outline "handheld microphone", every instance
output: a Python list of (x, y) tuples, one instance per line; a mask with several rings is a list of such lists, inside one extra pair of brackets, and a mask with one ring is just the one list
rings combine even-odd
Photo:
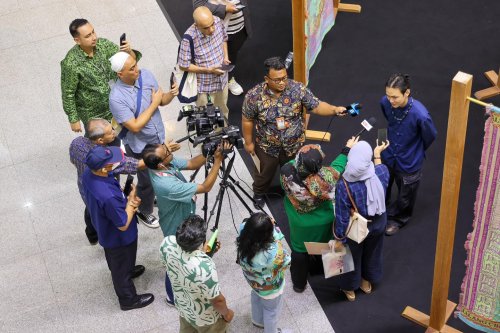
[(367, 132), (371, 130), (376, 122), (376, 118), (374, 117), (372, 117), (367, 120), (366, 119), (361, 122), (361, 124), (363, 127), (363, 129), (355, 135), (355, 137), (359, 136), (366, 131)]
[(347, 109), (343, 112), (347, 114), (348, 114), (353, 117), (358, 116), (362, 109), (362, 104), (360, 103), (353, 103), (344, 107)]

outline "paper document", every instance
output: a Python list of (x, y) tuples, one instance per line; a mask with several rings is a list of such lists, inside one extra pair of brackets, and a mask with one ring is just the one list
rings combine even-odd
[(305, 248), (306, 246), (307, 252), (311, 255), (322, 255), (323, 251), (331, 252), (331, 250), (328, 243), (310, 242), (304, 242)]
[(251, 156), (254, 163), (258, 172), (260, 173), (260, 161), (256, 154), (255, 153), (250, 155)]

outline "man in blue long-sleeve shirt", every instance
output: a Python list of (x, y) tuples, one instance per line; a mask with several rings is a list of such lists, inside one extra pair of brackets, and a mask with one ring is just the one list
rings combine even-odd
[[(398, 232), (400, 228), (407, 224), (411, 218), (421, 177), (421, 170), (425, 156), (425, 152), (436, 138), (437, 132), (430, 115), (424, 105), (410, 96), (410, 83), (408, 75), (398, 74), (392, 74), (386, 84), (386, 94), (380, 102), (383, 113), (388, 122), (388, 139), (391, 144), (382, 154), (383, 163), (388, 166), (390, 173), (389, 186), (387, 190), (388, 220), (386, 235), (390, 236)], [(398, 189), (397, 197), (391, 202), (391, 189), (394, 182)]]

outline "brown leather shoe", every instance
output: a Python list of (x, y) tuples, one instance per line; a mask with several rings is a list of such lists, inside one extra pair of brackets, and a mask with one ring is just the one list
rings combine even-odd
[(391, 236), (398, 232), (400, 228), (398, 225), (394, 224), (389, 224), (386, 228), (385, 235), (390, 236)]
[(343, 290), (342, 291), (345, 295), (347, 297), (348, 301), (355, 301), (355, 296), (356, 298), (355, 292), (352, 290), (349, 291)]
[(372, 286), (370, 282), (366, 280), (362, 279), (361, 283), (360, 288), (364, 293), (369, 294), (372, 292)]

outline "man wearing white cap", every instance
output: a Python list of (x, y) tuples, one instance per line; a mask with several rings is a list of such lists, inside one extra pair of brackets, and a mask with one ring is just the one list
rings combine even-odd
[[(111, 69), (117, 73), (118, 79), (112, 89), (109, 98), (109, 106), (114, 118), (123, 128), (120, 136), (124, 142), (127, 155), (141, 159), (143, 149), (148, 144), (165, 144), (165, 130), (160, 112), (158, 107), (169, 104), (178, 93), (176, 84), (166, 93), (162, 91), (152, 73), (145, 69), (139, 70), (136, 59), (125, 52), (118, 52), (109, 59), (111, 63)], [(154, 202), (154, 193), (147, 169), (137, 172), (138, 178), (137, 194), (142, 200), (139, 210), (138, 216), (146, 226), (155, 228), (159, 226), (158, 219), (152, 215)]]

